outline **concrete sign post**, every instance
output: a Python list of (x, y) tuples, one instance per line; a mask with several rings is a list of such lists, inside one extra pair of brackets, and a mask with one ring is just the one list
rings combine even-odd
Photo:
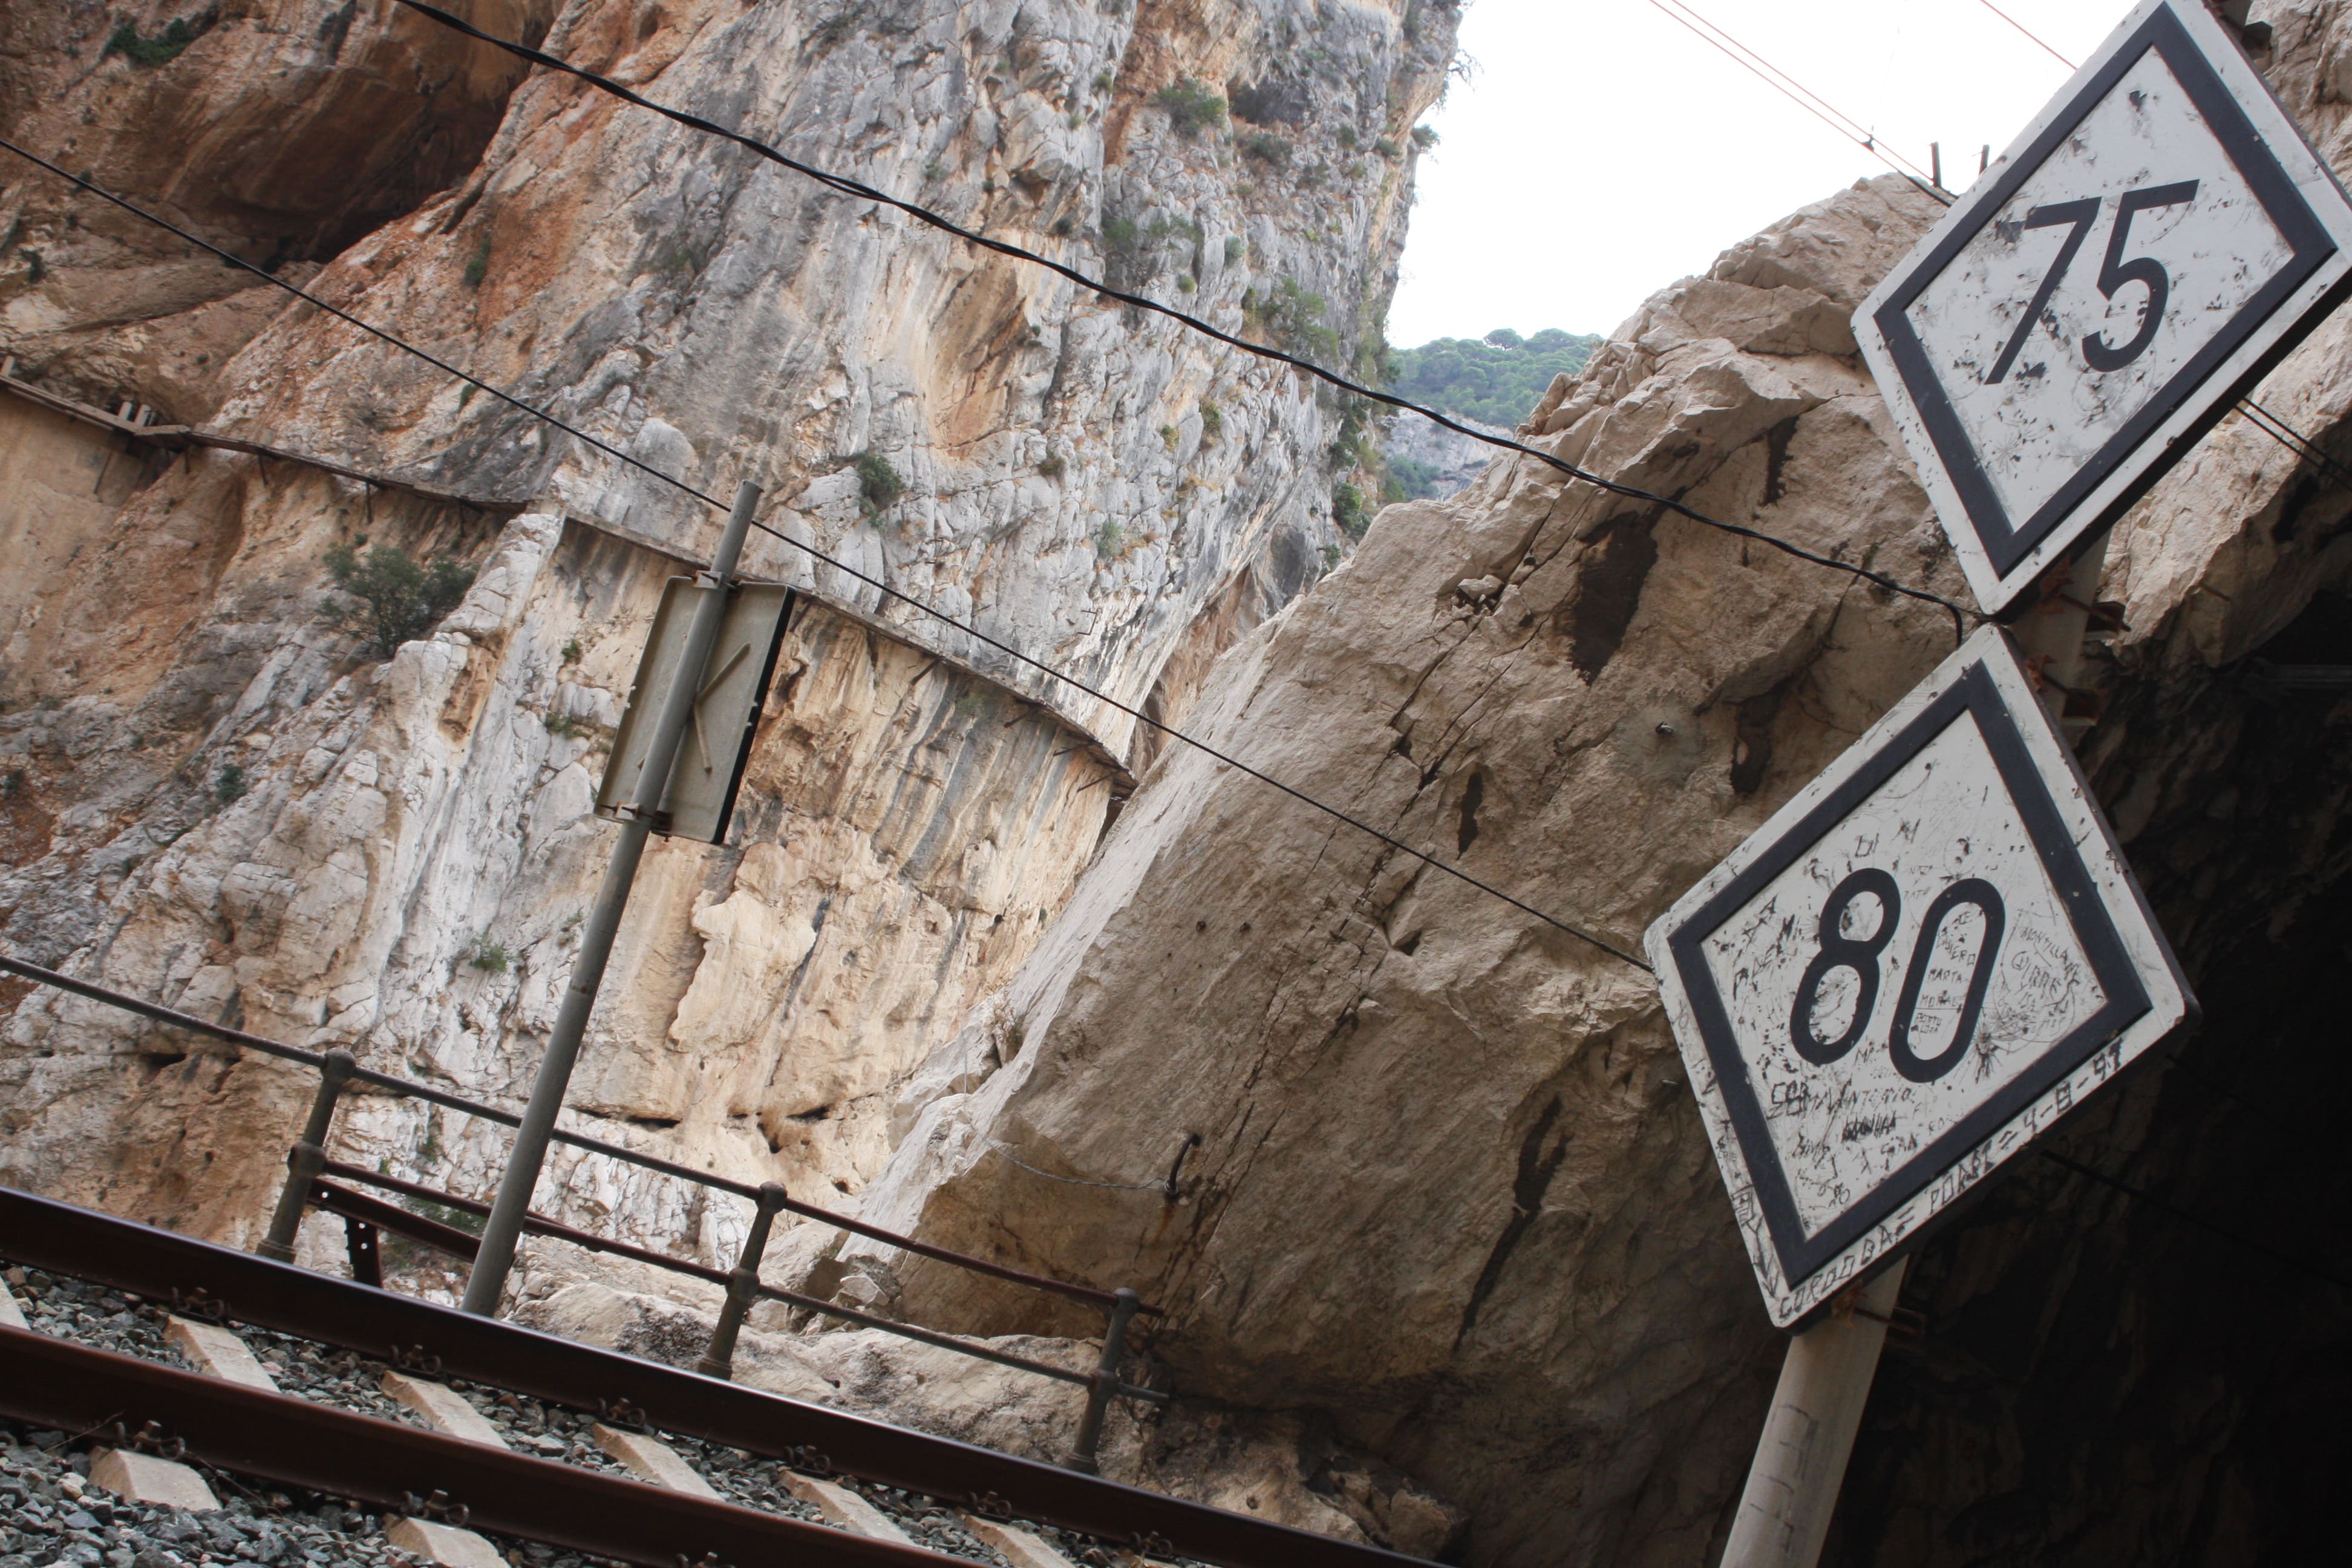
[(1855, 313), (1856, 334), (1980, 605), (2000, 611), (2075, 542), (2120, 514), (2352, 289), (2352, 203), (2203, 0), (2144, 0), (1971, 192), (1963, 197)]
[(1788, 1327), (1897, 1253), (1920, 1227), (2179, 1025), (2194, 1007), (2187, 987), (2063, 738), (2007, 632), (1985, 627), (1654, 925), (1644, 938), (1771, 1319)]

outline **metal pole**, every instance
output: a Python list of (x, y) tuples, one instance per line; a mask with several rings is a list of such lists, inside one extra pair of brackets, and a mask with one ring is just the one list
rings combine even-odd
[(468, 1313), (495, 1316), (530, 1203), (574, 1067), (583, 1037), (656, 814), (667, 794), (669, 775), (724, 616), (729, 590), (761, 491), (748, 481), (740, 486), (710, 568), (699, 577), (707, 592), (697, 605), (685, 647), (649, 742), (645, 763), (591, 915), (583, 927), (580, 951), (489, 1214), (461, 1306)]
[[(1907, 1263), (1899, 1262), (1864, 1288), (1855, 1309), (1791, 1338), (1778, 1386), (1720, 1568), (1816, 1568)], [(2105, 561), (2107, 535), (2087, 541), (2051, 595), (2014, 627), (2020, 647), (2043, 679), (2042, 700), (2072, 742), (2074, 723), (2064, 720), (2065, 689), (2079, 684), (2083, 646)]]
[(289, 1152), (289, 1173), (265, 1238), (257, 1250), (259, 1255), (278, 1261), (290, 1261), (294, 1255), (294, 1243), (312, 1184), (324, 1169), (325, 1146), (341, 1093), (351, 1079), (356, 1062), (351, 1051), (339, 1047), (325, 1053), (320, 1082), (299, 1141)]
[(1108, 1403), (1119, 1386), (1119, 1369), (1124, 1358), (1126, 1333), (1141, 1303), (1139, 1294), (1130, 1288), (1119, 1288), (1105, 1334), (1097, 1367), (1090, 1381), (1087, 1401), (1066, 1468), (1086, 1474), (1097, 1474), (1097, 1450)]
[(731, 1378), (731, 1360), (740, 1328), (750, 1308), (760, 1293), (759, 1269), (771, 1234), (773, 1219), (787, 1196), (782, 1184), (772, 1182), (761, 1184), (757, 1207), (735, 1268), (731, 1272), (726, 1299), (710, 1340), (695, 1370), (702, 1374), (723, 1379)]

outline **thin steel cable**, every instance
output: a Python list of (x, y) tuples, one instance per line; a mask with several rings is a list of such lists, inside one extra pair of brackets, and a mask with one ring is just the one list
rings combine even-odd
[(1666, 4), (1664, 0), (1650, 0), (1651, 5), (1841, 134), (1871, 153), (1929, 196), (1948, 208), (1956, 199), (1900, 154), (1885, 147), (1876, 136), (1712, 23), (1685, 5)]
[(1534, 458), (1564, 475), (1611, 493), (1652, 504), (1701, 525), (1761, 543), (1801, 560), (1853, 576), (1910, 598), (1982, 620), (1979, 612), (1864, 567), (1811, 551), (1759, 530), (1707, 517), (1675, 499), (1600, 476), (1534, 447), (1472, 427), (1433, 409), (1362, 384), (1280, 350), (1249, 342), (1175, 308), (1113, 287), (1063, 262), (965, 227), (950, 218), (851, 178), (828, 173), (739, 132), (646, 98), (629, 88), (539, 49), (499, 37), (421, 0), (396, 0), (399, 5), (446, 26), (551, 70), (572, 76), (614, 97), (702, 133), (717, 136), (847, 195), (892, 207), (932, 227), (996, 254), (1042, 267), (1101, 297), (1162, 316), (1230, 347), (1308, 374), (1342, 392), (1423, 416), (1439, 426), (1487, 446)]
[(1651, 0), (1657, 8), (1670, 12), (1687, 27), (1699, 32), (1718, 48), (1735, 55), (1742, 63), (1771, 79), (1777, 86), (1801, 99), (1849, 136), (1870, 145), (1872, 150), (1896, 159), (1914, 173), (1926, 174), (1910, 161), (1877, 146), (1874, 131), (1809, 89), (1682, 0)]
[(1046, 1171), (1027, 1163), (1008, 1145), (994, 1140), (984, 1140), (987, 1145), (1021, 1169), (1043, 1178), (1068, 1184), (1127, 1191), (1146, 1191), (1165, 1194), (1169, 1184), (1164, 1181), (1137, 1184), (1068, 1176)]
[[(1165, 723), (1094, 687), (889, 585), (773, 527), (755, 521), (754, 527), (814, 560), (999, 652), (1304, 804), (1644, 973), (1655, 973), (1649, 963), (1604, 939), (1559, 919), (1367, 823)], [(0, 147), (146, 221), (165, 229), (383, 342), (493, 395), (521, 412), (565, 432), (591, 447), (720, 511), (730, 510), (729, 503), (591, 436), (553, 415), (483, 381), (316, 296), (1, 137)]]
[(2242, 1235), (2043, 1146), (2036, 1151), (2041, 1157), (2079, 1175), (2104, 1185), (2195, 1227), (2344, 1289), (2352, 1289), (2352, 1281), (2317, 1266), (2304, 1258)]
[(2317, 467), (2340, 484), (2352, 488), (2352, 470), (2320, 450), (2312, 439), (2303, 435), (2284, 420), (2251, 398), (2240, 399), (2238, 406), (2253, 426), (2301, 458)]
[(2075, 62), (2068, 58), (1990, 0), (1980, 0), (1986, 8), (2070, 70), (2078, 68)]
[[(2352, 471), (2317, 449), (2316, 446), (2287, 422), (2250, 397), (2240, 398), (2237, 406), (2255, 427), (2305, 460), (2323, 469), (2339, 483), (2352, 488)], [(2080, 68), (2074, 63), (1990, 0), (1980, 0), (1986, 8), (2070, 70)]]

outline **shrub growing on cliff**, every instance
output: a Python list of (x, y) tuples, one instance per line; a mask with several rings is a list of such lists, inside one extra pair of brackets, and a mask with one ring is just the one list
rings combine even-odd
[(1384, 504), (1430, 498), (1437, 494), (1438, 470), (1433, 464), (1401, 456), (1391, 456), (1385, 460), (1386, 476), (1382, 486), (1381, 500)]
[(905, 491), (904, 481), (887, 459), (879, 453), (870, 449), (856, 456), (855, 466), (858, 477), (861, 508), (864, 514), (870, 517), (887, 510), (902, 499)]
[(1245, 321), (1252, 321), (1275, 345), (1296, 356), (1328, 361), (1339, 347), (1336, 334), (1320, 321), (1328, 304), (1320, 294), (1301, 289), (1294, 279), (1281, 278), (1269, 296), (1262, 300), (1247, 295), (1244, 302)]
[(248, 787), (244, 769), (236, 763), (229, 763), (221, 768), (215, 779), (214, 792), (216, 801), (224, 806), (242, 798)]
[(191, 18), (174, 18), (152, 37), (142, 37), (134, 22), (123, 19), (110, 36), (100, 59), (120, 53), (137, 67), (158, 67), (171, 62), (213, 25), (215, 14), (207, 11)]
[(474, 570), (443, 555), (428, 566), (417, 563), (397, 546), (375, 545), (362, 558), (349, 545), (336, 544), (326, 552), (325, 563), (336, 587), (352, 598), (328, 605), (330, 621), (363, 636), (362, 652), (387, 660), (402, 644), (424, 637), (461, 601), (476, 578)]
[(1240, 139), (1239, 145), (1243, 153), (1277, 168), (1286, 166), (1291, 157), (1291, 145), (1281, 137), (1268, 132), (1259, 131), (1251, 132)]
[(1332, 496), (1334, 523), (1351, 540), (1360, 540), (1368, 528), (1370, 520), (1360, 489), (1352, 483), (1341, 481), (1334, 485)]
[(485, 231), (477, 247), (469, 257), (463, 269), (463, 280), (467, 289), (478, 289), (486, 278), (490, 259), (492, 244), (491, 236)]
[(1172, 129), (1187, 140), (1195, 139), (1202, 129), (1223, 125), (1228, 110), (1225, 99), (1211, 90), (1200, 80), (1189, 77), (1161, 89), (1155, 96), (1153, 102), (1169, 113)]

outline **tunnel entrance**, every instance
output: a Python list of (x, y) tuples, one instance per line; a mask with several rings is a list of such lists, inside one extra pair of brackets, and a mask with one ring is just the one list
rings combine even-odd
[(2352, 1447), (2352, 1174), (2334, 1118), (2352, 1096), (2344, 998), (2352, 956), (2352, 598), (2328, 592), (2254, 656), (2198, 682), (2126, 687), (2112, 716), (2132, 731), (2099, 773), (2111, 809), (2136, 790), (2157, 801), (2126, 848), (2200, 995), (2205, 1020), (2173, 1051), (2094, 1101), (1918, 1255), (1903, 1297), (1929, 1324), (1922, 1343), (1889, 1350), (1868, 1407), (1822, 1563), (1847, 1568), (1938, 1568), (1954, 1564), (2303, 1566), (2341, 1550), (2336, 1502)]

